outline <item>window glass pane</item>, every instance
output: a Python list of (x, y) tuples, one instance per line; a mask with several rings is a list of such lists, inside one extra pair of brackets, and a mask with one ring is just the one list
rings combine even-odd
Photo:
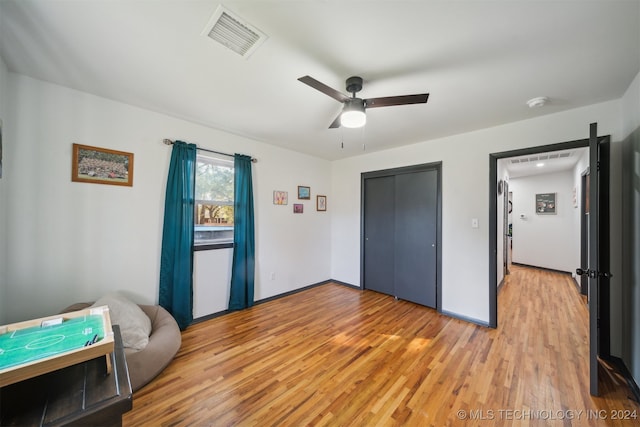
[(195, 218), (194, 245), (200, 245), (226, 243), (233, 242), (234, 208), (233, 204), (234, 186), (234, 173), (233, 160), (202, 155), (197, 155), (197, 161), (195, 195)]

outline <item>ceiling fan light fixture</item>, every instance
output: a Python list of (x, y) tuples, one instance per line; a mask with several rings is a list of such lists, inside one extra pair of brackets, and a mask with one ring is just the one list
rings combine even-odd
[(364, 104), (363, 100), (358, 98), (354, 98), (344, 103), (345, 105), (343, 111), (341, 115), (340, 122), (343, 127), (350, 128), (356, 128), (363, 127), (366, 123), (366, 116)]

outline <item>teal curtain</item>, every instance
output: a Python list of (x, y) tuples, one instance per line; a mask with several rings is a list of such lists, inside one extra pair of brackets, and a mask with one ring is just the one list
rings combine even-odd
[(193, 295), (192, 287), (193, 283), (193, 268), (194, 198), (196, 155), (196, 145), (177, 141), (173, 145), (166, 189), (164, 220), (161, 255), (159, 295), (159, 304), (170, 312), (176, 320), (182, 331), (193, 321), (192, 305)]
[(254, 217), (251, 160), (250, 156), (236, 154), (234, 162), (235, 173), (234, 178), (234, 248), (233, 254), (229, 310), (238, 310), (253, 306), (254, 301), (255, 251), (255, 240)]

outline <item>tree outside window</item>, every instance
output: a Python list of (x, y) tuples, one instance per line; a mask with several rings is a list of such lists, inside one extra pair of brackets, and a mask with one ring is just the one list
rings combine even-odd
[(197, 158), (195, 185), (195, 216), (194, 245), (198, 246), (224, 244), (233, 243), (234, 211), (234, 162), (230, 159), (199, 154)]

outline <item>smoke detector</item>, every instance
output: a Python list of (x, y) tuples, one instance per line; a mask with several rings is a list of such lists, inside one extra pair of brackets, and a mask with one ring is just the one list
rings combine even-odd
[(542, 96), (544, 97), (539, 97), (533, 98), (527, 101), (526, 104), (527, 104), (529, 108), (537, 108), (541, 107), (545, 105), (549, 102), (549, 98)]

